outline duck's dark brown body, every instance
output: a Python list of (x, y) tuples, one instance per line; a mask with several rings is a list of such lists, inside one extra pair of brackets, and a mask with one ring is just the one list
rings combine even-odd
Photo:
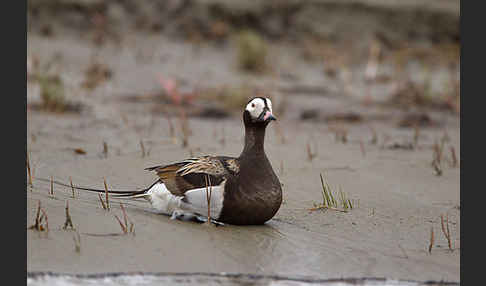
[(282, 200), (282, 195), (281, 184), (264, 152), (264, 142), (265, 130), (267, 123), (253, 123), (246, 112), (244, 115), (245, 127), (245, 147), (241, 154), (237, 160), (239, 164), (239, 171), (235, 176), (229, 177), (226, 183), (224, 196), (223, 207), (221, 214), (218, 220), (224, 223), (242, 225), (259, 224), (263, 224), (274, 216), (280, 207)]
[(270, 164), (265, 155), (264, 157), (246, 158), (240, 161), (240, 173), (226, 182), (222, 212), (218, 220), (224, 223), (240, 225), (246, 225), (263, 224), (274, 216), (280, 207), (282, 200), (282, 194), (281, 185)]

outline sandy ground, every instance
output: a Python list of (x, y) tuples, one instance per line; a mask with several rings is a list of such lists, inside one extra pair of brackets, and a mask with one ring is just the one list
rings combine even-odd
[[(444, 154), (448, 158), (450, 146), (460, 155), (459, 116), (445, 112), (429, 112), (442, 126), (420, 129), (417, 147), (413, 150), (389, 148), (395, 143), (413, 142), (414, 130), (397, 128), (396, 122), (403, 112), (390, 108), (363, 105), (361, 96), (336, 96), (340, 85), (327, 78), (323, 83), (330, 90), (329, 95), (287, 94), (285, 113), (275, 115), (280, 119), (268, 127), (265, 147), (267, 154), (283, 185), (284, 202), (276, 216), (264, 226), (216, 226), (171, 220), (166, 216), (154, 214), (145, 202), (124, 202), (129, 218), (134, 224), (135, 234), (123, 235), (114, 215), (122, 216), (118, 201), (112, 201), (112, 211), (104, 211), (94, 193), (76, 192), (73, 199), (69, 188), (54, 186), (54, 198), (49, 195), (50, 183), (34, 180), (33, 190), (27, 190), (27, 227), (33, 223), (39, 200), (48, 215), (49, 233), (27, 230), (27, 270), (76, 273), (127, 272), (226, 272), (307, 276), (323, 278), (358, 277), (384, 277), (419, 281), (432, 280), (460, 281), (460, 167), (453, 168), (444, 160), (442, 176), (437, 176), (431, 166), (433, 142), (447, 135)], [(88, 108), (80, 114), (55, 114), (28, 108), (27, 131), (29, 158), (34, 177), (54, 179), (68, 183), (70, 176), (76, 185), (103, 188), (103, 177), (113, 189), (143, 188), (155, 181), (155, 175), (142, 169), (155, 165), (173, 162), (193, 155), (208, 154), (238, 156), (242, 149), (243, 129), (240, 113), (223, 120), (189, 118), (191, 133), (188, 147), (182, 148), (179, 121), (174, 117), (175, 139), (170, 137), (168, 123), (162, 112), (153, 112), (156, 101), (125, 101), (126, 95), (142, 95), (160, 89), (156, 75), (184, 78), (188, 86), (225, 84), (234, 85), (250, 81), (262, 85), (287, 86), (290, 80), (268, 76), (247, 76), (235, 72), (232, 48), (198, 47), (157, 37), (126, 35), (122, 45), (109, 44), (97, 49), (79, 37), (46, 38), (28, 34), (28, 57), (37, 56), (43, 62), (56, 58), (53, 68), (61, 74), (67, 87), (69, 99), (83, 103)], [(348, 143), (338, 142), (328, 123), (299, 120), (300, 111), (317, 107), (325, 114), (349, 110), (378, 115), (385, 119), (347, 125)], [(347, 213), (335, 211), (308, 211), (321, 200), (319, 173), (324, 173), (334, 190), (342, 189), (350, 198), (360, 202)], [(276, 48), (272, 54), (280, 56), (279, 66), (300, 76), (299, 84), (322, 84), (320, 68), (297, 61), (291, 48), (283, 51)], [(94, 57), (111, 67), (113, 78), (92, 91), (81, 88), (84, 70)], [(66, 201), (69, 201), (70, 214), (81, 239), (80, 252), (75, 252), (74, 231), (63, 231)], [(453, 251), (448, 250), (447, 242), (441, 230), (441, 213), (449, 216)], [(28, 86), (27, 103), (34, 104), (40, 100), (38, 84), (31, 82)], [(373, 87), (371, 94), (378, 98), (387, 93), (387, 87)], [(428, 251), (431, 226), (434, 230), (435, 239), (431, 255)], [(372, 145), (370, 125), (377, 131), (378, 142)], [(312, 161), (307, 158), (307, 144), (317, 155)], [(102, 156), (103, 142), (108, 144), (108, 157)], [(87, 154), (75, 154), (73, 148), (82, 148)], [(144, 142), (146, 155), (142, 156), (140, 140)], [(358, 81), (351, 89), (360, 90)], [(285, 95), (276, 96), (277, 103)]]

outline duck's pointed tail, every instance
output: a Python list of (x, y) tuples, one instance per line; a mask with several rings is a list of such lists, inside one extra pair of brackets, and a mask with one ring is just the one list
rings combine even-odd
[[(129, 191), (111, 190), (106, 191), (112, 195), (112, 197), (124, 199), (128, 199), (145, 198), (148, 196), (147, 191), (153, 187), (156, 184), (160, 182), (159, 179), (147, 188), (139, 190)], [(93, 192), (102, 193), (106, 193), (105, 189), (97, 189), (72, 185), (53, 180), (42, 178), (34, 178), (34, 180), (42, 181), (52, 183), (58, 185), (76, 189), (79, 190), (83, 190)]]

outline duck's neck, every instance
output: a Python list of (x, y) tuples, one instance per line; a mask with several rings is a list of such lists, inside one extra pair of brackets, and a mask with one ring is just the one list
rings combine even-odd
[(241, 157), (245, 154), (249, 156), (265, 156), (264, 149), (265, 126), (258, 127), (252, 126), (245, 126), (245, 143), (243, 151), (242, 150)]

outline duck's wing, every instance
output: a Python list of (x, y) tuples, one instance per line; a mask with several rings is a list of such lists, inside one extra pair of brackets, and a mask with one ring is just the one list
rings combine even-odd
[(204, 156), (188, 159), (167, 165), (157, 166), (147, 168), (144, 170), (155, 171), (170, 192), (174, 195), (183, 196), (187, 191), (204, 188), (208, 185), (213, 186), (218, 186), (229, 176), (235, 176), (239, 171), (239, 163), (237, 158), (222, 156)]

